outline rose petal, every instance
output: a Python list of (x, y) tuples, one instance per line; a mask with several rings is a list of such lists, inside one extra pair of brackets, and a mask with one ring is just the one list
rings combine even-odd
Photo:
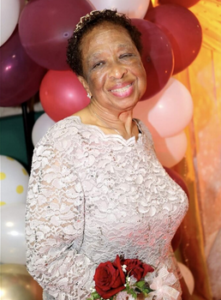
[(114, 260), (114, 265), (118, 268), (120, 275), (120, 277), (123, 285), (125, 282), (125, 275), (122, 269), (121, 262), (119, 257), (117, 254), (115, 261)]
[(154, 270), (154, 268), (147, 264), (143, 264), (144, 271), (143, 276), (144, 278), (148, 272), (153, 272)]
[(105, 299), (109, 299), (111, 297), (115, 295), (124, 289), (126, 288), (123, 286), (120, 287), (115, 289), (111, 289), (110, 291), (104, 291), (98, 287), (96, 285), (95, 288), (98, 293), (101, 297)]

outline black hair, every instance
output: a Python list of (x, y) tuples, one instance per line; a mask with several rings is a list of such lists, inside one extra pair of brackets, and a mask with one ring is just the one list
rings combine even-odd
[(123, 14), (119, 14), (116, 10), (109, 10), (107, 9), (102, 11), (94, 11), (87, 15), (82, 17), (75, 30), (72, 36), (68, 41), (67, 54), (67, 62), (71, 69), (78, 75), (83, 76), (82, 57), (80, 47), (83, 36), (88, 32), (98, 25), (107, 22), (121, 26), (127, 31), (140, 54), (142, 49), (141, 38), (141, 34), (136, 27), (132, 25), (130, 19)]

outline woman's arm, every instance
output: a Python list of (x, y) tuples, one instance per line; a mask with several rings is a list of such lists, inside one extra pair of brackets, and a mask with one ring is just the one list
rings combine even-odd
[(36, 148), (33, 158), (32, 169), (29, 184), (29, 188), (27, 202), (26, 219), (27, 259), (27, 267), (29, 272), (39, 284), (53, 296), (60, 299), (81, 299), (90, 293), (89, 289), (91, 285), (95, 268), (94, 263), (87, 256), (78, 253), (83, 240), (84, 218), (84, 196), (81, 184), (78, 179), (77, 175), (73, 173), (73, 167), (68, 161), (63, 159), (64, 155), (54, 148), (48, 140), (44, 139)]

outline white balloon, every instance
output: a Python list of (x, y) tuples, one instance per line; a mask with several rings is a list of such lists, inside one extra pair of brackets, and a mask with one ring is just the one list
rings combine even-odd
[(0, 255), (1, 263), (10, 263), (25, 264), (26, 251), (25, 234), (25, 204), (20, 203), (18, 204), (12, 204), (1, 208), (1, 244), (0, 251), (1, 251)]
[(190, 294), (192, 295), (194, 290), (194, 284), (195, 286), (194, 278), (191, 272), (187, 266), (179, 262), (178, 261), (178, 265), (181, 273), (188, 288)]
[(19, 16), (21, 11), (25, 4), (25, 0), (0, 0), (0, 46), (1, 46), (6, 42), (13, 32), (18, 22)]
[(38, 118), (34, 125), (32, 132), (32, 141), (34, 146), (36, 146), (36, 145), (40, 140), (46, 133), (49, 128), (56, 123), (45, 113)]
[(134, 110), (134, 116), (143, 121), (149, 128), (150, 124), (161, 137), (168, 137), (173, 136), (182, 131), (189, 123), (192, 117), (193, 113), (193, 103), (191, 95), (187, 88), (180, 82), (174, 78), (170, 78), (166, 86), (157, 94), (153, 97), (145, 101), (139, 101)]
[(187, 140), (185, 132), (184, 133), (183, 131), (178, 134), (174, 136), (166, 138), (161, 138), (158, 136), (153, 135), (154, 145), (154, 146), (156, 153), (158, 159), (164, 167), (168, 167), (168, 168), (172, 167), (181, 161), (185, 155), (185, 154), (187, 147)]
[(118, 12), (126, 14), (129, 18), (140, 18), (140, 19), (144, 18), (150, 2), (150, 0), (135, 0), (137, 1), (131, 0), (90, 0), (89, 2), (94, 6), (96, 10), (111, 9), (117, 9)]
[(15, 203), (25, 203), (26, 199), (27, 192), (28, 186), (29, 176), (27, 172), (23, 166), (17, 161), (13, 158), (1, 155), (0, 156), (1, 167), (0, 178), (0, 206), (2, 206)]

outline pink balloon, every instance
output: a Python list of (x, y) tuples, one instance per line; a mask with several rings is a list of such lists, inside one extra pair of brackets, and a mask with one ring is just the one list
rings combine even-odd
[(174, 56), (174, 62), (175, 62), (173, 74), (180, 72), (189, 66), (194, 60), (197, 56), (201, 47), (202, 41), (202, 30), (199, 22), (195, 15), (191, 11), (186, 8), (179, 5), (171, 4), (167, 4), (163, 5), (160, 5), (148, 11), (145, 17), (148, 20), (158, 25), (161, 30), (165, 33), (169, 40), (171, 44), (173, 50)]
[(30, 1), (23, 10), (20, 17), (19, 24), (19, 32), (23, 46), (31, 58), (41, 65), (48, 69), (62, 70), (69, 69), (68, 65), (66, 62), (66, 56), (67, 40), (71, 37), (76, 25), (79, 21), (81, 16), (83, 16), (92, 10), (92, 6), (85, 0), (44, 0), (40, 1)]
[(181, 161), (185, 155), (185, 154), (187, 147), (187, 139), (185, 134), (186, 133), (182, 131), (182, 132), (174, 136), (170, 137), (164, 139), (159, 137), (160, 136), (153, 135), (154, 145), (157, 157), (163, 166), (169, 168), (173, 167), (175, 165)]
[(144, 18), (146, 12), (150, 2), (150, 0), (138, 0), (134, 1), (122, 0), (95, 0), (90, 0), (90, 1), (94, 6), (96, 10), (111, 9), (116, 9), (120, 13), (126, 14), (129, 18)]
[(90, 101), (87, 95), (85, 90), (75, 74), (71, 71), (59, 71), (49, 70), (43, 79), (40, 88), (40, 99), (43, 107), (48, 116), (55, 121), (58, 121), (73, 114), (78, 111), (82, 109), (88, 105)]
[(157, 93), (165, 86), (169, 79), (173, 71), (174, 62), (173, 57), (172, 49), (169, 41), (165, 34), (154, 24), (146, 20), (138, 19), (132, 19), (132, 24), (135, 25), (142, 34), (141, 38), (143, 47), (142, 56), (142, 61), (144, 65), (146, 71), (147, 77), (147, 87), (146, 91), (141, 100), (148, 99)]
[(180, 82), (174, 78), (170, 78), (167, 84), (158, 94), (151, 98), (147, 101), (139, 101), (134, 110), (134, 116), (143, 121), (148, 127), (152, 126), (158, 135), (162, 137), (167, 137), (175, 135), (181, 131), (187, 126), (191, 119), (193, 114), (193, 104), (191, 96), (189, 92), (185, 86)]
[(180, 262), (178, 262), (178, 264), (181, 274), (183, 277), (189, 291), (190, 295), (192, 295), (194, 291), (195, 283), (195, 281), (192, 273), (188, 267), (182, 263)]

